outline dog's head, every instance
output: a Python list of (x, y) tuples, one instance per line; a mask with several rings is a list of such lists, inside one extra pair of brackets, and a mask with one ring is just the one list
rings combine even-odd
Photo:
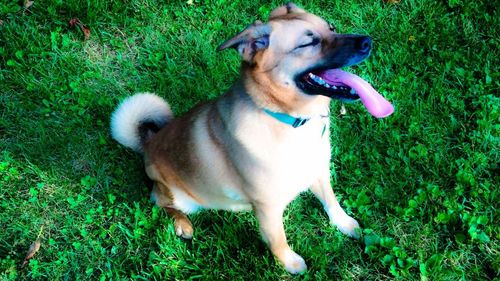
[(371, 49), (371, 38), (367, 36), (338, 34), (333, 26), (325, 20), (298, 7), (292, 3), (272, 10), (268, 23), (256, 22), (251, 25), (234, 37), (222, 44), (218, 49), (235, 48), (243, 58), (243, 71), (245, 76), (250, 76), (250, 87), (260, 87), (259, 92), (265, 95), (264, 100), (275, 103), (284, 110), (291, 111), (298, 106), (310, 103), (324, 96), (345, 101), (359, 100), (358, 89), (354, 83), (343, 83), (354, 77), (341, 79), (334, 75), (340, 73), (331, 70), (357, 64), (369, 56)]

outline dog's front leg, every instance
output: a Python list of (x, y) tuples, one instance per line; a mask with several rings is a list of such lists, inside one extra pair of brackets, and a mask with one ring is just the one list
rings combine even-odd
[(268, 245), (272, 252), (284, 266), (287, 271), (293, 274), (304, 272), (307, 268), (307, 267), (302, 257), (293, 251), (288, 245), (283, 224), (283, 214), (284, 208), (267, 205), (255, 205), (254, 208), (256, 216), (259, 222), (261, 234), (264, 240)]
[(330, 175), (329, 171), (323, 173), (321, 177), (312, 185), (310, 189), (321, 202), (323, 204), (324, 208), (328, 215), (331, 223), (337, 226), (338, 229), (343, 233), (351, 237), (355, 238), (359, 238), (359, 234), (360, 228), (358, 222), (354, 219), (345, 213), (345, 212), (340, 205), (332, 189), (330, 182)]

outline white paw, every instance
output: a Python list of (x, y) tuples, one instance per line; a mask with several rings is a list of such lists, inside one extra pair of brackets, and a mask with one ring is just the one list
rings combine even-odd
[(330, 218), (331, 223), (337, 226), (338, 229), (344, 234), (350, 237), (357, 238), (355, 239), (359, 238), (359, 234), (361, 233), (359, 224), (356, 220), (349, 216), (342, 210), (342, 211), (331, 215)]
[(282, 260), (282, 262), (285, 268), (289, 273), (294, 274), (304, 273), (307, 269), (307, 264), (306, 266), (305, 262), (302, 257), (293, 251), (292, 250), (288, 250), (284, 255), (284, 260)]

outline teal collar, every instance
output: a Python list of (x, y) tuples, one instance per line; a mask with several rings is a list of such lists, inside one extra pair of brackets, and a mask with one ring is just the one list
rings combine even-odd
[[(263, 111), (272, 117), (276, 119), (281, 122), (291, 126), (294, 128), (296, 128), (301, 126), (308, 122), (311, 118), (302, 118), (294, 117), (285, 113), (275, 112), (265, 108), (263, 108)], [(327, 128), (327, 127), (326, 123), (324, 123), (321, 135), (322, 138)], [(328, 118), (329, 114), (325, 115), (321, 115), (318, 117), (323, 118)]]
[(310, 118), (300, 118), (294, 117), (285, 113), (271, 111), (271, 110), (264, 108), (263, 111), (272, 117), (283, 123), (287, 124), (295, 128), (302, 126), (310, 120)]
[(294, 117), (285, 113), (271, 111), (271, 110), (264, 108), (263, 107), (263, 111), (272, 117), (276, 119), (281, 122), (291, 126), (295, 128), (299, 127), (307, 123), (311, 118), (306, 118)]

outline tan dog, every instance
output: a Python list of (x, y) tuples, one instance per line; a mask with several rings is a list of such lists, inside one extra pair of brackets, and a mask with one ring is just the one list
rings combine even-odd
[(333, 193), (330, 180), (329, 104), (331, 99), (354, 100), (360, 97), (349, 85), (350, 81), (334, 82), (328, 75), (328, 69), (335, 69), (360, 62), (368, 56), (371, 48), (371, 39), (365, 36), (336, 34), (332, 26), (318, 16), (308, 13), (292, 4), (274, 9), (267, 23), (256, 22), (218, 48), (235, 48), (242, 56), (241, 76), (225, 95), (216, 100), (197, 107), (184, 116), (174, 119), (167, 104), (157, 96), (145, 93), (135, 95), (125, 100), (112, 115), (112, 136), (119, 142), (144, 154), (146, 172), (155, 183), (151, 196), (158, 206), (165, 208), (174, 220), (176, 234), (189, 239), (193, 234), (192, 224), (186, 215), (202, 209), (219, 209), (235, 211), (253, 210), (259, 222), (262, 236), (273, 253), (290, 273), (300, 273), (307, 269), (304, 260), (289, 247), (284, 230), (282, 217), (284, 209), (300, 192), (310, 189), (323, 204), (331, 222), (347, 235), (357, 237), (358, 223), (344, 212)]

